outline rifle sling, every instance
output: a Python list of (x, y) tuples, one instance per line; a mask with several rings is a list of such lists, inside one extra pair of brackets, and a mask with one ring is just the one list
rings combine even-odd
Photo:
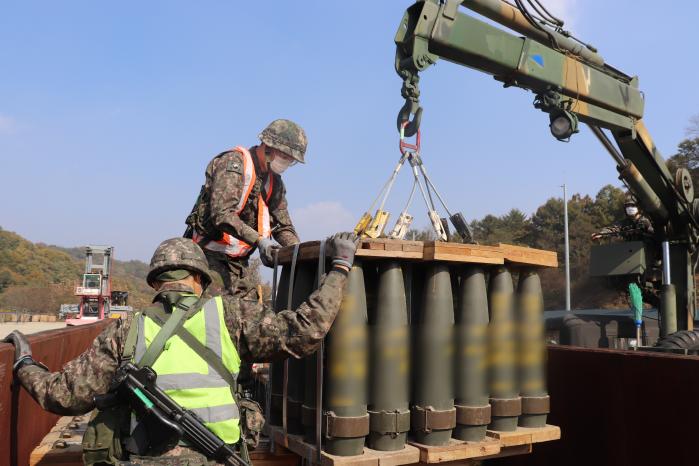
[[(171, 307), (173, 311), (159, 324), (161, 328), (144, 354), (137, 364), (138, 367), (148, 366), (152, 367), (163, 351), (167, 340), (181, 328), (185, 322), (192, 314), (192, 308), (195, 312), (199, 309), (200, 299), (190, 295), (181, 296)], [(156, 308), (147, 308), (144, 312), (146, 316), (151, 310), (155, 311)], [(168, 305), (167, 301), (161, 301), (163, 308)]]
[[(236, 380), (230, 372), (224, 365), (222, 360), (209, 348), (204, 345), (188, 331), (184, 327), (180, 326), (173, 333), (181, 338), (189, 347), (210, 365), (229, 385), (234, 393), (238, 385)], [(162, 311), (151, 308), (144, 310), (144, 314), (153, 320), (159, 325), (164, 326), (166, 322)]]

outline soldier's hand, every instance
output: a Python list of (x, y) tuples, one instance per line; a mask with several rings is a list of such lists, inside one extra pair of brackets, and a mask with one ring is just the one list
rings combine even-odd
[(270, 267), (274, 267), (274, 258), (275, 250), (277, 250), (281, 247), (272, 240), (273, 239), (267, 238), (261, 238), (258, 242), (257, 246), (258, 246), (261, 261), (265, 266)]
[(36, 364), (32, 357), (31, 347), (24, 334), (17, 330), (15, 330), (1, 341), (8, 343), (12, 343), (15, 348), (15, 355), (13, 369), (15, 371), (21, 367), (28, 364)]
[(356, 250), (360, 240), (358, 236), (351, 232), (345, 232), (341, 233), (337, 233), (329, 239), (332, 256), (332, 264), (347, 267), (348, 269), (352, 267)]

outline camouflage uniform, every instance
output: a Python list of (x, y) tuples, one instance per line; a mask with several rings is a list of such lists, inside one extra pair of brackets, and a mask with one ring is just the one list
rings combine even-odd
[[(243, 195), (243, 186), (242, 177), (243, 155), (236, 151), (229, 151), (218, 155), (208, 165), (205, 172), (206, 180), (203, 188), (207, 205), (204, 209), (211, 225), (207, 228), (219, 232), (225, 232), (254, 245), (259, 236), (257, 229), (258, 207), (257, 200), (268, 176), (274, 177), (272, 195), (269, 201), (270, 220), (275, 240), (283, 246), (298, 244), (299, 239), (289, 214), (287, 201), (285, 196), (286, 190), (281, 176), (268, 171), (264, 177), (258, 176), (248, 197), (247, 203), (238, 216), (233, 210)], [(237, 280), (244, 277), (248, 264), (248, 258), (234, 259), (222, 253), (204, 249), (210, 267), (222, 276), (226, 290), (232, 290)], [(259, 161), (255, 155), (256, 147), (250, 148), (256, 172), (260, 173)]]
[(652, 224), (648, 218), (641, 215), (637, 218), (626, 218), (619, 222), (604, 228), (599, 231), (598, 234), (606, 236), (617, 236), (622, 238), (627, 241), (645, 241), (654, 238), (654, 230)]
[[(339, 309), (347, 273), (334, 268), (327, 275), (319, 290), (315, 291), (296, 311), (285, 310), (276, 314), (270, 309), (259, 303), (256, 289), (239, 289), (235, 295), (226, 294), (222, 296), (225, 312), (225, 323), (241, 358), (247, 361), (267, 361), (284, 358), (288, 356), (299, 358), (314, 351), (329, 329)], [(19, 368), (17, 375), (22, 385), (43, 408), (54, 413), (64, 415), (74, 415), (87, 413), (95, 408), (94, 396), (106, 393), (117, 368), (122, 362), (125, 342), (132, 320), (117, 319), (105, 328), (89, 349), (65, 365), (60, 371), (51, 373), (35, 365), (29, 365)], [(212, 464), (201, 454), (183, 447), (177, 447), (165, 455), (178, 457), (162, 458), (132, 457), (131, 461), (138, 464), (178, 464), (190, 466)], [(168, 291), (192, 292), (192, 290), (175, 283), (165, 283), (159, 294)]]
[[(299, 239), (289, 215), (284, 186), (281, 176), (260, 165), (267, 164), (267, 160), (260, 160), (257, 153), (258, 146), (249, 149), (257, 177), (245, 205), (239, 215), (234, 211), (243, 195), (243, 154), (235, 150), (223, 152), (214, 158), (208, 165), (205, 173), (206, 179), (193, 210), (186, 222), (195, 231), (207, 239), (217, 240), (225, 232), (254, 246), (258, 240), (258, 197), (269, 177), (273, 177), (272, 182), (272, 192), (268, 205), (273, 237), (282, 247), (299, 243)], [(274, 121), (263, 130), (259, 137), (266, 146), (280, 151), (303, 164), (308, 140), (303, 129), (295, 123), (288, 120), (280, 119)], [(207, 250), (204, 243), (200, 243), (205, 252), (211, 268), (221, 275), (226, 289), (233, 292), (236, 281), (244, 277), (248, 264), (248, 257), (232, 258), (223, 253)], [(262, 167), (268, 170), (263, 174)]]

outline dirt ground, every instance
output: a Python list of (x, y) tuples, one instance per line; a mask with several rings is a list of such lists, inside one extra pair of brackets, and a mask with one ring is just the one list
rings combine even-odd
[(65, 322), (27, 322), (25, 323), (9, 322), (0, 323), (0, 338), (3, 338), (14, 330), (16, 329), (25, 334), (30, 334), (53, 329), (62, 328), (66, 326)]

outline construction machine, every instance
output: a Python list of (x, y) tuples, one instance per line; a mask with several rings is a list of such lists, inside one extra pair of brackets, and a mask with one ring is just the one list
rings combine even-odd
[(75, 317), (66, 319), (66, 325), (70, 326), (86, 324), (101, 320), (110, 315), (111, 293), (111, 271), (113, 247), (109, 246), (86, 246), (85, 251), (86, 257), (85, 268), (80, 285), (76, 286), (75, 295), (80, 298), (79, 311)]
[[(515, 0), (512, 4), (502, 0), (422, 0), (415, 3), (405, 11), (395, 37), (396, 48), (395, 69), (403, 81), (402, 92), (405, 103), (398, 114), (397, 125), (402, 135), (418, 135), (423, 112), (420, 104), (419, 78), (421, 72), (442, 59), (491, 75), (506, 87), (514, 87), (533, 92), (535, 108), (548, 113), (550, 133), (559, 141), (569, 141), (585, 124), (613, 159), (620, 179), (634, 196), (650, 219), (661, 243), (662, 275), (659, 306), (663, 334), (692, 330), (695, 311), (694, 274), (699, 236), (699, 207), (689, 172), (683, 168), (671, 173), (644, 124), (644, 97), (639, 87), (638, 77), (629, 75), (608, 64), (596, 48), (576, 38), (563, 28), (564, 22), (552, 15), (538, 0)], [(621, 243), (613, 255), (604, 255), (605, 259), (641, 268), (642, 253)], [(616, 265), (610, 263), (601, 267), (613, 271)]]

